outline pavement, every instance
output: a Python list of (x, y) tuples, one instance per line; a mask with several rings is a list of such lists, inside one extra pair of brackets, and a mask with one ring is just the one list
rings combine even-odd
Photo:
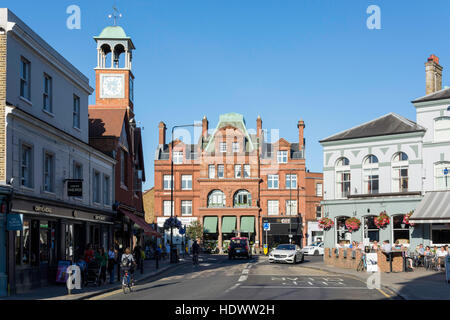
[[(69, 294), (65, 284), (51, 285), (33, 290), (27, 293), (1, 298), (0, 300), (81, 300), (86, 299), (119, 289), (122, 290), (121, 283), (117, 281), (117, 268), (115, 274), (116, 280), (113, 284), (109, 284), (109, 275), (107, 275), (107, 283), (99, 287), (91, 284), (80, 290), (73, 289), (70, 295)], [(184, 258), (180, 256), (180, 260), (178, 264), (170, 264), (169, 259), (161, 260), (159, 262), (159, 267), (157, 270), (155, 260), (144, 260), (144, 272), (141, 274), (140, 270), (135, 271), (135, 280), (136, 284), (146, 281), (150, 278), (174, 269), (192, 260), (187, 254)]]
[[(392, 292), (402, 299), (409, 300), (450, 300), (450, 285), (446, 280), (445, 272), (428, 270), (421, 268), (415, 268), (413, 272), (404, 272), (380, 273), (380, 280), (381, 290), (388, 293)], [(307, 265), (307, 267), (315, 269), (355, 277), (366, 283), (371, 274), (365, 272), (359, 272), (353, 269), (338, 268), (333, 266), (324, 265), (322, 261), (316, 261)]]

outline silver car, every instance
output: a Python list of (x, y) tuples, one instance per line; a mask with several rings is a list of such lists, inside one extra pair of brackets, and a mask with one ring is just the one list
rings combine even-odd
[(290, 244), (281, 244), (269, 253), (269, 262), (271, 263), (276, 262), (280, 262), (296, 264), (298, 262), (304, 262), (304, 255), (301, 249), (298, 245)]

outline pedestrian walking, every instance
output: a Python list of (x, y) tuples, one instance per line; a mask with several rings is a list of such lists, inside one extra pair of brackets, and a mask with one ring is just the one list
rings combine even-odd
[(116, 251), (114, 248), (114, 246), (111, 246), (109, 251), (108, 252), (108, 270), (110, 282), (111, 284), (114, 283), (114, 272), (117, 259), (117, 256)]
[(105, 251), (103, 247), (101, 247), (97, 252), (95, 258), (98, 264), (100, 269), (99, 280), (103, 281), (102, 282), (102, 284), (106, 283), (106, 272), (108, 260), (108, 256)]
[(141, 248), (139, 244), (137, 244), (134, 248), (133, 253), (137, 266), (137, 268), (139, 268), (141, 272), (141, 275), (143, 272), (142, 263), (143, 263), (142, 259)]
[(167, 242), (165, 247), (166, 251), (167, 258), (168, 256), (169, 258), (170, 260), (170, 253), (171, 255), (170, 250), (170, 246), (169, 242)]

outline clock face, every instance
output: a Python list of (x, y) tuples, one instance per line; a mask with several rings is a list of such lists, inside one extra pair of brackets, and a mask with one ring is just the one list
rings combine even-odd
[(101, 82), (101, 98), (123, 98), (124, 96), (124, 79), (123, 75), (102, 75)]

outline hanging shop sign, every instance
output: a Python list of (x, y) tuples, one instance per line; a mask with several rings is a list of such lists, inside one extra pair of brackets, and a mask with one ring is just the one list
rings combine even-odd
[(82, 197), (83, 193), (82, 190), (83, 184), (83, 180), (67, 180), (67, 186), (68, 196), (71, 197)]
[(7, 217), (7, 230), (10, 231), (19, 231), (23, 229), (23, 215), (21, 214), (8, 214)]

